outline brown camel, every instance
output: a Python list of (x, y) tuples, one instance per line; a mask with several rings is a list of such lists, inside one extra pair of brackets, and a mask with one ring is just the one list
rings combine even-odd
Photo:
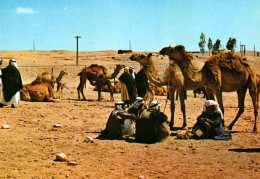
[(64, 88), (65, 84), (66, 83), (59, 82), (59, 89), (55, 92), (50, 84), (41, 82), (35, 82), (32, 84), (25, 84), (20, 92), (21, 98), (21, 100), (28, 101), (44, 102), (42, 101), (51, 102), (58, 102), (61, 95), (62, 89)]
[(148, 83), (150, 88), (153, 92), (155, 95), (163, 96), (167, 96), (167, 92), (165, 87), (163, 86), (154, 85), (153, 83), (149, 82)]
[(169, 98), (171, 102), (171, 120), (169, 125), (171, 129), (173, 129), (174, 123), (174, 114), (175, 110), (174, 95), (176, 90), (177, 90), (180, 98), (181, 108), (183, 115), (183, 123), (182, 127), (185, 128), (187, 127), (186, 119), (185, 106), (184, 99), (185, 101), (185, 84), (184, 77), (182, 74), (181, 70), (177, 64), (173, 61), (171, 61), (171, 64), (164, 70), (164, 73), (160, 74), (159, 75), (158, 70), (154, 62), (152, 54), (151, 53), (147, 55), (141, 54), (133, 54), (130, 58), (130, 60), (139, 62), (144, 70), (144, 71), (150, 82), (157, 86), (162, 86), (166, 85), (168, 86)]
[[(67, 74), (66, 72), (62, 70), (57, 78), (56, 77), (54, 74), (47, 71), (45, 71), (38, 75), (36, 79), (35, 78), (34, 82), (42, 82), (50, 84), (54, 89), (54, 85), (55, 83), (60, 84), (59, 82), (61, 81), (63, 76)], [(57, 86), (57, 90), (59, 87), (60, 86)]]
[(83, 92), (83, 88), (86, 83), (87, 78), (92, 86), (97, 86), (98, 90), (98, 101), (102, 100), (101, 99), (101, 91), (102, 86), (108, 85), (108, 87), (110, 90), (110, 101), (113, 101), (113, 88), (112, 90), (110, 79), (113, 79), (119, 74), (120, 70), (124, 68), (125, 66), (120, 64), (116, 65), (116, 68), (114, 69), (114, 73), (113, 73), (109, 75), (106, 67), (95, 64), (93, 64), (88, 67), (83, 68), (81, 72), (77, 75), (80, 76), (80, 83), (77, 89), (78, 93), (78, 99), (80, 99), (80, 91), (82, 95), (84, 100), (86, 100), (86, 99)]
[[(113, 86), (111, 83), (111, 88), (113, 89), (113, 93), (120, 93), (121, 91), (121, 85), (119, 81), (115, 81)], [(110, 88), (109, 90), (108, 85), (104, 85), (106, 86), (102, 86), (101, 91), (104, 92), (110, 92)], [(95, 85), (94, 91), (98, 91), (98, 87), (96, 86)]]
[[(254, 109), (255, 121), (253, 129), (256, 133), (257, 129), (258, 103), (257, 98), (257, 93), (256, 76), (249, 65), (238, 56), (231, 52), (218, 54), (210, 57), (206, 60), (204, 65), (201, 70), (198, 71), (194, 70), (192, 63), (191, 64), (192, 55), (187, 53), (184, 46), (180, 45), (174, 47), (166, 47), (161, 50), (160, 54), (169, 56), (171, 60), (172, 60), (178, 64), (182, 71), (185, 79), (185, 85), (193, 88), (196, 87), (205, 86), (212, 90), (216, 96), (221, 109), (224, 115), (224, 109), (223, 105), (222, 92), (231, 92), (236, 91), (238, 96), (239, 105), (239, 109), (238, 113), (233, 121), (229, 126), (230, 131), (233, 126), (244, 111), (244, 102), (247, 89), (249, 89), (249, 93), (251, 97), (253, 103)], [(208, 90), (206, 92), (209, 96), (210, 99), (214, 99), (213, 93), (210, 94)]]

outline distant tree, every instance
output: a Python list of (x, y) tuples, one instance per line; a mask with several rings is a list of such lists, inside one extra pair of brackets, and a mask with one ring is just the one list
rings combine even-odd
[(233, 38), (230, 37), (227, 43), (226, 47), (229, 51), (230, 50), (234, 52), (236, 47), (236, 40), (237, 39)]
[(205, 39), (205, 35), (202, 33), (201, 32), (200, 39), (200, 40), (198, 44), (200, 48), (201, 53), (204, 54), (205, 50), (204, 49), (206, 43)]
[(217, 39), (213, 46), (213, 52), (211, 52), (215, 54), (218, 53), (221, 46), (221, 40), (219, 39)]
[(208, 46), (209, 54), (210, 56), (210, 53), (213, 48), (213, 46), (211, 38), (209, 38), (208, 42)]

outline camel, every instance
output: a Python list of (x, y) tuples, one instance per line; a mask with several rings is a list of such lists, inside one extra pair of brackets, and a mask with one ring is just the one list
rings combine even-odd
[(58, 85), (59, 87), (57, 91), (55, 92), (50, 84), (41, 82), (36, 82), (29, 84), (25, 84), (20, 92), (21, 99), (25, 101), (29, 101), (44, 102), (42, 101), (51, 102), (58, 102), (61, 95), (62, 90), (65, 86), (65, 83), (59, 82), (60, 84)]
[(109, 75), (106, 67), (95, 64), (93, 64), (88, 67), (83, 68), (81, 72), (77, 74), (80, 76), (80, 83), (78, 87), (77, 86), (78, 95), (78, 99), (80, 99), (80, 93), (81, 93), (84, 100), (86, 100), (86, 99), (83, 92), (83, 88), (86, 83), (87, 78), (92, 86), (97, 86), (98, 90), (98, 101), (102, 100), (101, 99), (101, 90), (102, 86), (108, 85), (108, 87), (110, 90), (110, 101), (114, 101), (113, 96), (113, 88), (112, 90), (110, 79), (114, 79), (125, 66), (120, 64), (116, 65), (116, 68), (115, 68), (113, 73)]
[(212, 90), (210, 93), (209, 90), (205, 90), (207, 94), (210, 99), (214, 99), (212, 91), (213, 91), (216, 96), (220, 107), (224, 115), (224, 109), (223, 105), (222, 92), (231, 92), (236, 91), (238, 96), (239, 106), (239, 110), (235, 118), (228, 127), (231, 130), (238, 119), (244, 111), (244, 102), (247, 89), (249, 89), (249, 93), (251, 97), (254, 109), (255, 122), (253, 129), (255, 133), (257, 130), (258, 105), (257, 96), (257, 92), (256, 75), (248, 64), (240, 57), (236, 55), (232, 52), (225, 53), (221, 53), (210, 57), (206, 60), (204, 65), (201, 70), (194, 70), (193, 66), (191, 62), (192, 58), (192, 55), (187, 53), (184, 46), (180, 45), (173, 47), (167, 47), (163, 48), (160, 52), (161, 55), (168, 55), (171, 60), (178, 64), (183, 73), (185, 80), (185, 86), (192, 88), (204, 86)]
[(150, 82), (157, 86), (162, 86), (166, 85), (168, 86), (169, 98), (171, 102), (171, 119), (169, 125), (172, 131), (174, 124), (174, 115), (175, 109), (174, 96), (176, 89), (178, 93), (179, 94), (181, 106), (181, 110), (183, 114), (183, 123), (182, 128), (186, 129), (187, 127), (186, 119), (185, 106), (184, 99), (185, 101), (185, 84), (184, 77), (181, 70), (177, 64), (177, 63), (173, 61), (172, 60), (170, 65), (164, 70), (164, 73), (160, 74), (159, 74), (151, 53), (147, 55), (143, 54), (133, 54), (130, 58), (130, 60), (135, 61), (136, 61), (141, 64), (144, 71)]
[[(115, 81), (113, 86), (111, 83), (111, 88), (113, 89), (113, 93), (120, 93), (121, 91), (121, 85), (119, 81)], [(101, 90), (103, 91), (101, 92), (110, 92), (110, 88), (109, 90), (108, 85), (104, 85), (106, 86), (102, 86)], [(96, 86), (95, 85), (94, 91), (98, 91), (98, 87)]]
[[(55, 83), (60, 84), (62, 83), (59, 83), (62, 79), (63, 76), (67, 74), (66, 72), (62, 70), (57, 78), (56, 77), (54, 74), (47, 71), (45, 71), (38, 75), (36, 79), (35, 78), (34, 82), (42, 82), (50, 84), (52, 87), (53, 89), (54, 87), (54, 85)], [(57, 86), (57, 90), (59, 87), (60, 86)]]
[(163, 86), (154, 85), (153, 83), (149, 82), (148, 83), (150, 88), (153, 92), (155, 95), (163, 96), (167, 96), (167, 92), (165, 87)]

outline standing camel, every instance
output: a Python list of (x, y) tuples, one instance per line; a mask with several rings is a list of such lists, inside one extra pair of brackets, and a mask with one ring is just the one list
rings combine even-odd
[(171, 120), (169, 125), (171, 129), (173, 129), (174, 123), (174, 114), (175, 110), (174, 95), (176, 90), (177, 90), (180, 98), (181, 108), (181, 110), (183, 114), (183, 123), (182, 128), (186, 128), (187, 126), (186, 120), (185, 105), (184, 101), (185, 99), (185, 84), (184, 77), (181, 70), (177, 64), (173, 61), (171, 61), (171, 64), (164, 70), (164, 73), (160, 74), (159, 75), (158, 70), (154, 62), (152, 54), (151, 53), (147, 55), (141, 54), (133, 54), (130, 58), (130, 60), (139, 62), (144, 70), (144, 71), (150, 82), (151, 82), (155, 85), (160, 86), (168, 85), (169, 96), (171, 103)]
[(77, 74), (80, 76), (80, 83), (78, 87), (77, 86), (78, 95), (78, 99), (80, 99), (80, 93), (81, 93), (84, 100), (86, 100), (85, 95), (84, 97), (83, 89), (86, 83), (87, 78), (92, 86), (97, 86), (98, 94), (98, 101), (102, 100), (101, 99), (101, 92), (102, 86), (103, 86), (107, 85), (110, 91), (110, 101), (113, 101), (113, 88), (112, 90), (110, 79), (113, 79), (119, 74), (120, 70), (124, 68), (125, 66), (120, 64), (116, 65), (116, 67), (113, 73), (109, 75), (106, 67), (95, 64), (93, 64), (88, 67), (83, 68), (81, 72)]
[[(257, 91), (256, 76), (249, 65), (238, 56), (231, 52), (218, 54), (210, 57), (206, 60), (204, 65), (200, 71), (195, 71), (191, 62), (191, 54), (188, 54), (185, 50), (185, 46), (179, 45), (175, 47), (166, 47), (161, 50), (160, 54), (169, 56), (171, 60), (178, 64), (184, 76), (185, 80), (187, 86), (191, 86), (195, 87), (206, 86), (214, 92), (216, 96), (221, 109), (224, 115), (224, 109), (223, 105), (222, 92), (231, 92), (236, 91), (238, 96), (239, 106), (239, 110), (235, 118), (229, 126), (229, 129), (232, 130), (232, 128), (238, 119), (244, 111), (244, 102), (247, 89), (249, 89), (249, 93), (251, 97), (254, 109), (255, 122), (253, 129), (255, 133), (257, 130), (258, 103), (257, 98)], [(214, 99), (213, 93), (209, 95), (209, 98)]]

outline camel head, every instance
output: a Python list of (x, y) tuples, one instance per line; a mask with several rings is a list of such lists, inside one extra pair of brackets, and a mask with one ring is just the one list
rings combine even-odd
[(57, 91), (62, 91), (64, 87), (65, 89), (66, 87), (66, 83), (62, 82), (58, 82), (57, 85)]
[(62, 70), (60, 73), (61, 76), (67, 75), (67, 72), (66, 72)]
[(125, 65), (120, 64), (116, 64), (116, 68), (114, 68), (120, 70), (126, 67), (125, 66)]
[(181, 60), (183, 59), (185, 52), (185, 47), (181, 45), (178, 45), (174, 47), (168, 46), (170, 47), (164, 47), (159, 53), (159, 54), (163, 55), (167, 55), (171, 58), (169, 59)]
[(147, 66), (151, 65), (152, 61), (152, 59), (150, 58), (152, 55), (152, 53), (147, 54), (149, 55), (141, 54), (133, 54), (130, 58), (131, 61), (136, 61), (142, 65), (143, 66)]

